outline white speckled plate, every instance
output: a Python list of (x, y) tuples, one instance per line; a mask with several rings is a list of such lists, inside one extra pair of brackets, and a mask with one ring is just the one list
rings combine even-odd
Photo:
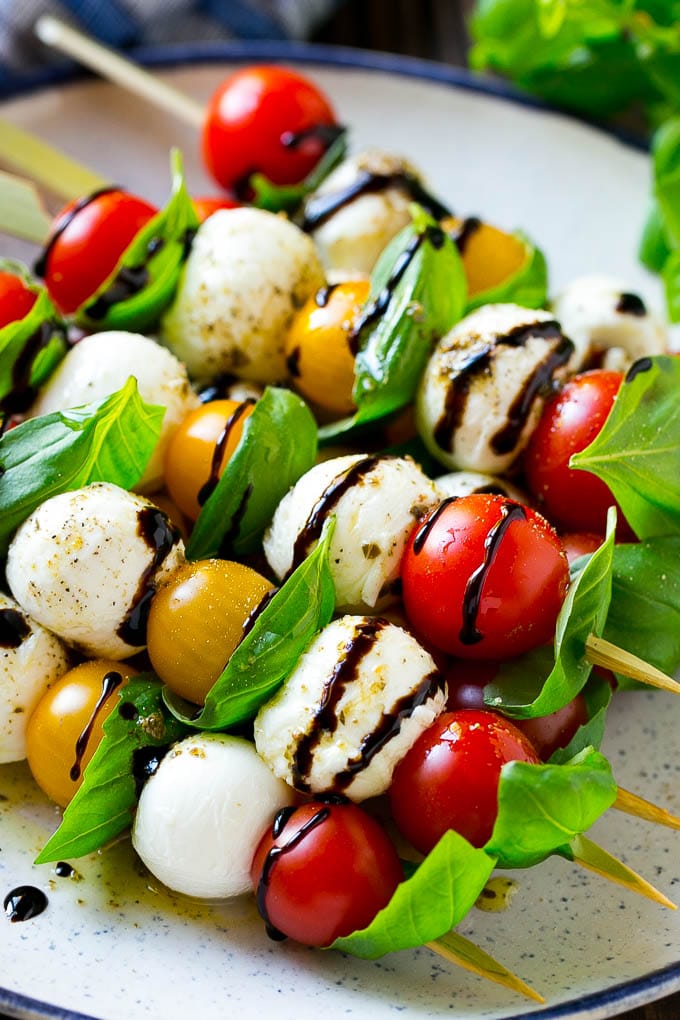
[[(13, 925), (0, 916), (0, 1009), (14, 1017), (96, 1017), (102, 1020), (249, 1018), (388, 1017), (518, 1018), (528, 1016), (582, 1020), (608, 1017), (680, 988), (680, 916), (557, 859), (515, 876), (520, 889), (504, 913), (472, 912), (460, 929), (545, 995), (548, 1005), (542, 1008), (443, 962), (426, 950), (396, 954), (375, 963), (268, 941), (250, 898), (212, 906), (183, 901), (154, 886), (141, 871), (127, 842), (77, 863), (78, 879), (57, 877), (51, 866), (34, 867), (32, 860), (58, 821), (56, 812), (35, 789), (24, 766), (0, 766), (0, 894), (26, 883), (45, 890), (49, 909), (34, 919)], [(358, 147), (371, 143), (406, 155), (426, 171), (432, 188), (463, 213), (479, 213), (501, 226), (524, 228), (546, 251), (555, 288), (581, 272), (602, 271), (619, 275), (659, 306), (659, 289), (635, 262), (635, 251), (649, 181), (646, 155), (581, 123), (474, 88), (462, 75), (433, 65), (340, 51), (257, 46), (195, 52), (164, 74), (193, 96), (207, 97), (233, 59), (301, 61), (333, 98)], [(43, 136), (101, 173), (161, 202), (168, 186), (167, 153), (171, 143), (183, 148), (191, 188), (198, 193), (212, 190), (200, 167), (192, 131), (104, 84), (81, 79), (71, 84), (57, 83), (6, 102), (0, 113)], [(677, 749), (680, 701), (660, 692), (620, 695), (611, 711), (605, 748), (621, 785), (680, 812)], [(598, 825), (593, 836), (673, 898), (680, 898), (680, 842), (676, 834), (611, 811)]]

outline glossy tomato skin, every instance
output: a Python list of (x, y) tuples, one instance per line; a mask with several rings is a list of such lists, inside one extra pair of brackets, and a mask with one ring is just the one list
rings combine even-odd
[(484, 846), (490, 837), (498, 811), (498, 787), (503, 764), (515, 760), (538, 764), (539, 757), (527, 737), (508, 720), (490, 711), (463, 709), (441, 715), (418, 739), (395, 769), (389, 796), (393, 818), (401, 834), (421, 853), (427, 854), (450, 828), (455, 830), (476, 847)]
[(547, 521), (534, 511), (502, 496), (479, 493), (445, 501), (421, 522), (410, 537), (402, 563), (401, 575), (403, 599), (407, 617), (429, 643), (459, 658), (504, 660), (552, 640), (556, 620), (569, 583), (567, 560), (559, 538)]
[(218, 197), (207, 196), (205, 197), (196, 197), (192, 198), (192, 203), (196, 214), (200, 223), (202, 223), (208, 218), (216, 212), (225, 209), (230, 209), (239, 208), (240, 204), (236, 199), (232, 199), (226, 196)]
[(0, 270), (0, 329), (13, 322), (18, 321), (26, 317), (37, 300), (37, 293), (28, 287), (21, 277), (10, 272)]
[(290, 144), (291, 137), (323, 125), (331, 126), (336, 124), (335, 114), (328, 100), (315, 85), (301, 75), (282, 67), (258, 65), (241, 69), (226, 79), (213, 95), (208, 105), (202, 138), (204, 160), (209, 171), (220, 185), (235, 192), (239, 197), (246, 194), (248, 178), (255, 172), (260, 172), (277, 184), (292, 184), (300, 182), (314, 167), (327, 147), (323, 139), (312, 135), (296, 144)]
[(72, 314), (92, 297), (114, 271), (125, 251), (139, 232), (158, 211), (146, 201), (120, 190), (112, 189), (99, 192), (88, 198), (70, 203), (56, 216), (40, 269), (50, 296), (63, 314)]
[(605, 533), (607, 508), (615, 502), (612, 493), (602, 480), (589, 472), (568, 467), (572, 455), (586, 448), (598, 435), (610, 412), (623, 379), (622, 373), (606, 370), (593, 370), (574, 377), (546, 405), (525, 452), (524, 467), (527, 487), (552, 522), (568, 531)]
[(318, 801), (279, 813), (271, 832), (266, 833), (256, 850), (251, 868), (251, 877), (261, 913), (274, 937), (287, 936), (307, 945), (328, 946), (336, 939), (366, 926), (387, 903), (404, 875), (396, 850), (378, 822), (355, 804)]

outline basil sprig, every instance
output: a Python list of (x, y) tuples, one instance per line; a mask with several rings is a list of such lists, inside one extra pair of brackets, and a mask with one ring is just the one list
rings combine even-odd
[(358, 426), (381, 419), (411, 402), (434, 343), (450, 329), (464, 314), (466, 302), (466, 280), (461, 258), (452, 240), (423, 208), (414, 204), (411, 208), (412, 222), (393, 239), (379, 258), (371, 278), (371, 290), (357, 327), (355, 370), (353, 397), (357, 410), (353, 416), (323, 427), (319, 431), (320, 439), (327, 440), (345, 434)]
[(588, 470), (601, 478), (613, 493), (624, 515), (639, 538), (680, 533), (680, 359), (666, 355), (639, 359), (630, 369), (602, 429), (588, 447), (571, 458), (570, 467)]
[(538, 765), (515, 761), (503, 765), (498, 796), (499, 809), (491, 837), (483, 849), (496, 859), (498, 867), (523, 868), (532, 866), (568, 845), (573, 837), (587, 831), (616, 799), (616, 785), (609, 763), (603, 755), (592, 748), (587, 748), (571, 760), (560, 764), (553, 763)]
[(99, 330), (116, 329), (144, 332), (154, 327), (173, 298), (181, 271), (187, 256), (191, 241), (199, 223), (194, 207), (184, 181), (181, 158), (177, 149), (171, 153), (172, 193), (167, 205), (142, 228), (125, 251), (112, 274), (101, 286), (76, 312), (77, 321), (87, 327)]
[(642, 262), (653, 271), (661, 274), (665, 285), (668, 310), (671, 321), (680, 323), (680, 114), (665, 122), (655, 133), (652, 143), (653, 165), (653, 202), (641, 240), (639, 256)]
[(187, 555), (190, 559), (247, 554), (257, 550), (263, 532), (270, 521), (279, 502), (300, 477), (314, 465), (317, 451), (317, 427), (311, 412), (303, 401), (288, 390), (268, 388), (245, 421), (241, 438), (216, 487), (204, 504), (187, 545)]
[(23, 264), (8, 260), (0, 260), (0, 270), (19, 276), (36, 295), (36, 302), (25, 317), (7, 324), (0, 331), (0, 412), (12, 413), (26, 410), (32, 401), (38, 388), (47, 380), (66, 353), (68, 347), (65, 325), (44, 288), (37, 286)]
[(419, 946), (433, 940), (446, 933), (463, 919), (479, 896), (495, 865), (495, 859), (483, 850), (473, 848), (465, 838), (449, 829), (410, 877), (399, 885), (386, 907), (381, 910), (367, 927), (337, 939), (330, 948), (337, 949), (365, 959), (374, 959), (386, 953)]
[(60, 493), (79, 488), (96, 481), (107, 481), (129, 490), (141, 477), (159, 438), (165, 408), (145, 404), (139, 396), (135, 379), (131, 377), (121, 389), (102, 401), (28, 420), (0, 437), (0, 555), (4, 557), (14, 530), (45, 500)]
[(276, 185), (263, 174), (259, 172), (252, 174), (248, 183), (253, 192), (251, 204), (259, 208), (274, 212), (295, 212), (307, 195), (315, 191), (329, 174), (346, 156), (348, 144), (346, 131), (342, 130), (325, 152), (315, 167), (299, 185)]
[(557, 620), (553, 651), (545, 647), (541, 647), (503, 665), (491, 684), (485, 686), (484, 699), (487, 705), (513, 718), (529, 718), (547, 715), (566, 705), (584, 686), (592, 669), (586, 657), (586, 640), (590, 634), (602, 636), (611, 597), (612, 565), (614, 542), (615, 510), (609, 512), (608, 535), (605, 541), (585, 563), (582, 570), (573, 579)]
[(517, 271), (501, 283), (469, 297), (467, 302), (466, 313), (487, 304), (512, 303), (528, 308), (545, 308), (548, 300), (548, 275), (546, 259), (540, 249), (522, 232), (518, 231), (513, 235), (523, 246), (525, 254), (523, 263)]
[(251, 628), (229, 658), (225, 668), (209, 692), (201, 711), (166, 688), (164, 698), (169, 710), (184, 723), (200, 730), (222, 730), (254, 717), (260, 706), (272, 696), (291, 671), (299, 658), (317, 632), (330, 621), (335, 607), (335, 588), (327, 557), (335, 521), (331, 518), (318, 545), (285, 582), (255, 619)]
[[(114, 694), (120, 701), (103, 723), (103, 739), (84, 771), (82, 784), (65, 810), (62, 822), (38, 856), (35, 863), (44, 863), (65, 858), (81, 857), (102, 847), (129, 827), (138, 799), (138, 786), (151, 765), (162, 757), (162, 751), (190, 732), (166, 710), (161, 697), (161, 681), (148, 675), (141, 675), (132, 678)], [(145, 749), (155, 749), (157, 753), (144, 757)]]

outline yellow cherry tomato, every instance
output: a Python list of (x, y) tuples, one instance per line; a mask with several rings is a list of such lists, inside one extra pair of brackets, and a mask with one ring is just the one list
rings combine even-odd
[(473, 217), (463, 220), (451, 216), (443, 221), (442, 225), (457, 242), (466, 276), (469, 296), (471, 297), (502, 284), (516, 274), (522, 267), (526, 259), (526, 251), (524, 243), (518, 238)]
[(202, 505), (215, 487), (225, 467), (240, 441), (244, 424), (253, 409), (254, 401), (248, 400), (241, 402), (226, 399), (212, 401), (195, 409), (182, 421), (170, 440), (165, 455), (164, 468), (166, 487), (172, 500), (189, 519), (196, 520)]
[(151, 604), (147, 630), (147, 650), (154, 669), (160, 678), (177, 694), (197, 704), (203, 704), (207, 693), (224, 668), (229, 658), (243, 636), (245, 622), (274, 586), (255, 570), (236, 562), (214, 559), (188, 563), (179, 568), (157, 591)]
[(92, 660), (84, 663), (67, 672), (42, 696), (28, 722), (26, 739), (28, 764), (37, 783), (50, 798), (62, 807), (67, 805), (81, 784), (84, 770), (102, 740), (104, 720), (119, 703), (117, 693), (128, 679), (138, 671), (122, 662), (103, 660)]
[(354, 370), (353, 331), (361, 310), (369, 294), (370, 284), (368, 280), (357, 279), (326, 287), (309, 299), (296, 315), (286, 338), (285, 349), (287, 364), (293, 385), (297, 391), (319, 409), (335, 416), (347, 415), (353, 411), (352, 391), (354, 383)]

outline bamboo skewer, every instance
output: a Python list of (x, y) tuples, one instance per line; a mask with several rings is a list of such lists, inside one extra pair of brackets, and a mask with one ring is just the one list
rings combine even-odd
[(546, 1001), (540, 994), (479, 947), (456, 932), (452, 931), (436, 940), (425, 943), (425, 947), (449, 962), (525, 996), (534, 1001), (542, 1004)]
[(635, 794), (617, 786), (617, 795), (612, 807), (624, 813), (676, 830), (680, 830), (680, 818), (667, 810)]
[(680, 694), (680, 683), (642, 659), (602, 638), (591, 634), (586, 641), (586, 657), (591, 664), (603, 667), (620, 673), (633, 680), (676, 694)]
[(110, 182), (37, 137), (4, 119), (0, 119), (0, 158), (19, 174), (47, 188), (63, 199), (68, 201), (79, 198), (109, 185)]
[(136, 95), (178, 117), (199, 131), (203, 127), (205, 112), (202, 105), (102, 44), (97, 42), (58, 19), (51, 16), (43, 16), (36, 21), (35, 29), (36, 35), (44, 44), (61, 52), (87, 67), (102, 77), (117, 84)]

